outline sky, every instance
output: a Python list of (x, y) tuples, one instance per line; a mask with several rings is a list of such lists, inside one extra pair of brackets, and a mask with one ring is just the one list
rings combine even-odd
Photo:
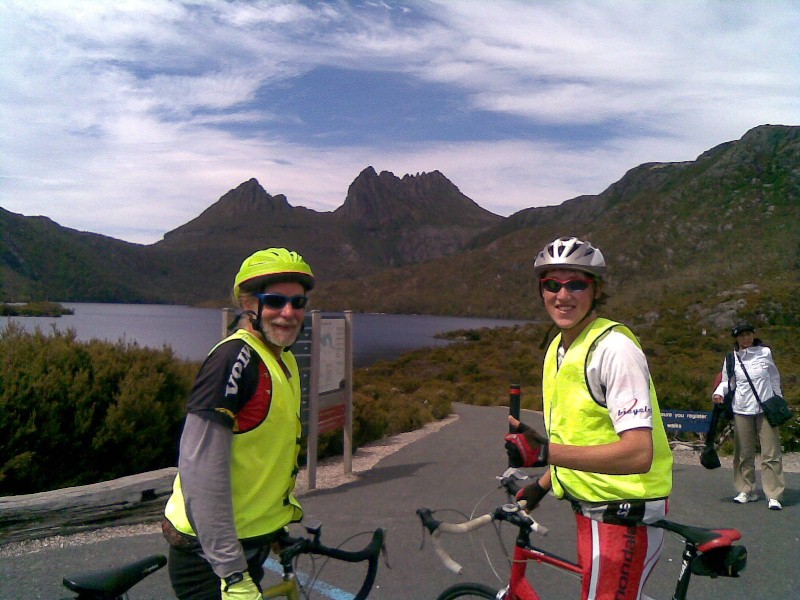
[(761, 124), (800, 125), (800, 3), (795, 0), (590, 0), (465, 0), (288, 2), (275, 0), (0, 0), (0, 207), (25, 216), (44, 215), (64, 226), (142, 244), (154, 244), (166, 233), (195, 218), (228, 191), (255, 177), (270, 195), (285, 194), (291, 205), (329, 212), (343, 205), (349, 184), (368, 166), (400, 176), (438, 170), (481, 207), (506, 217), (524, 208), (553, 205), (582, 194), (598, 194), (641, 163), (686, 161)]

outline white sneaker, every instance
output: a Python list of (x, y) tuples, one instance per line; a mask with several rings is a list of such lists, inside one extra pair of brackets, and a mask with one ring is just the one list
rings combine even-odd
[(757, 500), (757, 495), (753, 494), (749, 495), (744, 492), (742, 492), (732, 499), (736, 503), (743, 504), (748, 502), (752, 502)]
[(780, 502), (776, 499), (769, 499), (768, 502), (768, 509), (773, 510), (782, 510), (782, 506)]

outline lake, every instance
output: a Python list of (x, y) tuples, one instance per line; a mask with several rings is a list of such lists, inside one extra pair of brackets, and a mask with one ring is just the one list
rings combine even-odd
[[(79, 340), (103, 339), (112, 342), (122, 340), (153, 348), (171, 347), (177, 356), (191, 360), (203, 360), (210, 349), (222, 336), (223, 310), (170, 305), (79, 303), (61, 303), (74, 310), (74, 314), (57, 318), (37, 317), (0, 317), (0, 328), (12, 321), (20, 324), (29, 332), (38, 327), (42, 332), (74, 330)], [(437, 333), (461, 329), (477, 329), (485, 327), (508, 327), (528, 321), (458, 317), (354, 313), (353, 318), (354, 350), (354, 366), (359, 367), (367, 366), (381, 360), (393, 360), (405, 353), (419, 348), (446, 345), (447, 341), (434, 338)]]

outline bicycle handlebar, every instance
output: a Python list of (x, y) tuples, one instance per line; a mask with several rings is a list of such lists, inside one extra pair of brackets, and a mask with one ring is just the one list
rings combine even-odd
[(447, 569), (456, 574), (460, 574), (463, 570), (462, 566), (452, 558), (444, 548), (440, 540), (442, 533), (455, 534), (464, 534), (478, 529), (496, 520), (509, 522), (522, 529), (529, 530), (544, 536), (548, 533), (548, 529), (533, 519), (525, 510), (526, 501), (522, 500), (514, 503), (508, 503), (496, 508), (493, 512), (482, 515), (462, 523), (450, 523), (437, 520), (433, 516), (433, 512), (427, 508), (420, 508), (416, 511), (423, 525), (430, 533), (435, 552)]
[(368, 561), (367, 573), (361, 587), (353, 600), (366, 600), (376, 577), (380, 552), (384, 549), (386, 529), (380, 528), (373, 531), (371, 540), (362, 550), (351, 551), (325, 546), (320, 541), (319, 529), (306, 528), (313, 534), (313, 538), (298, 537), (298, 538), (287, 536), (280, 541), (289, 544), (280, 551), (280, 558), (281, 564), (290, 564), (293, 559), (300, 554), (313, 554), (330, 557), (335, 559), (353, 563), (357, 562)]

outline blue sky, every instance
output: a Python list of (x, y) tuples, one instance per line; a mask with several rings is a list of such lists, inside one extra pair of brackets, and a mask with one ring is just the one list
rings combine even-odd
[(367, 165), (399, 176), (439, 170), (479, 205), (505, 217), (527, 207), (553, 205), (581, 194), (597, 194), (641, 162), (689, 161), (719, 143), (740, 138), (749, 128), (766, 123), (800, 125), (800, 4), (795, 1), (681, 0), (620, 1), (504, 0), (283, 2), (279, 1), (169, 0), (0, 0), (0, 207), (25, 215), (45, 215), (64, 226), (148, 245), (199, 214), (229, 190), (254, 176), (270, 194), (285, 194), (292, 205), (328, 212), (343, 204), (348, 186)]

